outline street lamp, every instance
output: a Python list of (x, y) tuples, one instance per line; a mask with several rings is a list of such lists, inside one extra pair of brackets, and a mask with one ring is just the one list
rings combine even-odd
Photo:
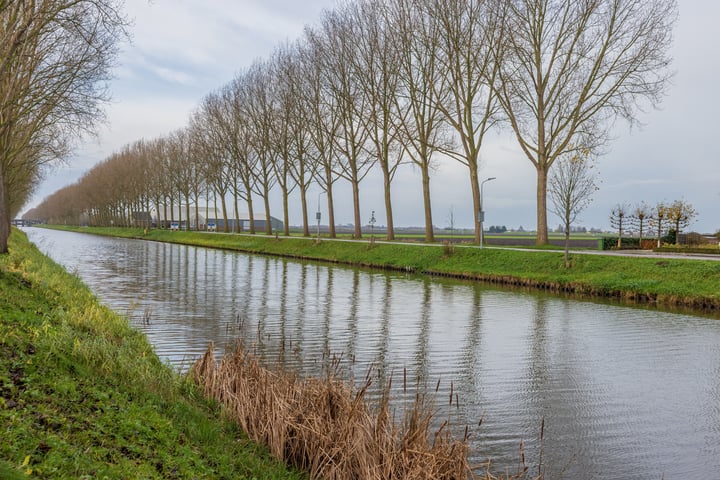
[(483, 187), (486, 182), (497, 179), (494, 177), (489, 177), (481, 182), (480, 187), (480, 208), (478, 214), (478, 219), (480, 226), (480, 248), (483, 248), (483, 239), (484, 235), (483, 226), (484, 219), (483, 202)]

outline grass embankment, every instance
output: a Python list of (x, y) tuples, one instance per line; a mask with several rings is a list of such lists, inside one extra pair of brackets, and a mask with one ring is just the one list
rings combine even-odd
[(207, 402), (189, 379), (181, 377), (160, 361), (142, 333), (132, 329), (124, 319), (98, 304), (96, 299), (77, 277), (71, 275), (38, 252), (21, 232), (13, 231), (10, 240), (10, 254), (0, 255), (0, 470), (0, 478), (233, 478), (282, 479), (303, 478), (272, 459), (267, 451), (246, 439), (233, 422), (220, 418), (218, 405)]
[(260, 236), (151, 230), (145, 235), (142, 229), (98, 228), (67, 228), (74, 231), (169, 242), (347, 264), (480, 280), (494, 283), (527, 287), (562, 293), (571, 293), (593, 297), (614, 298), (646, 304), (687, 308), (699, 311), (720, 311), (720, 262), (696, 260), (624, 257), (609, 255), (572, 255), (573, 267), (565, 269), (561, 252), (530, 252), (499, 249), (418, 245), (400, 243), (390, 244), (372, 244), (368, 241), (346, 242), (323, 240), (318, 243), (311, 239), (295, 237), (268, 238)]

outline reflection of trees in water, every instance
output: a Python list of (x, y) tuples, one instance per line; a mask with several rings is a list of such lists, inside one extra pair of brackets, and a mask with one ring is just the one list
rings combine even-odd
[(354, 270), (352, 274), (352, 287), (348, 295), (349, 302), (348, 317), (347, 315), (346, 325), (348, 336), (345, 351), (340, 353), (347, 355), (350, 361), (354, 363), (356, 354), (356, 350), (358, 338), (358, 311), (360, 307), (361, 296), (360, 293), (360, 271)]
[(334, 269), (328, 267), (327, 274), (327, 295), (324, 302), (323, 327), (322, 335), (323, 341), (323, 355), (329, 355), (331, 350), (330, 346), (332, 315), (332, 308), (334, 292)]
[(288, 339), (286, 333), (287, 312), (288, 294), (288, 264), (284, 261), (279, 261), (281, 270), (280, 283), (280, 288), (278, 296), (279, 303), (278, 310), (278, 319), (277, 323), (279, 327), (279, 332), (274, 333), (279, 336), (279, 348), (277, 361), (282, 365), (285, 364), (285, 358), (286, 348), (288, 348)]
[(272, 293), (269, 288), (270, 282), (270, 259), (267, 257), (262, 257), (259, 262), (261, 264), (260, 269), (263, 273), (260, 287), (253, 290), (263, 292), (256, 297), (258, 301), (257, 314), (255, 321), (257, 322), (257, 330), (256, 347), (258, 352), (261, 356), (266, 355), (265, 337), (266, 327), (269, 311), (268, 303)]
[(298, 362), (302, 363), (302, 356), (301, 354), (304, 343), (303, 327), (306, 323), (306, 303), (308, 302), (310, 293), (308, 286), (308, 265), (304, 263), (300, 266), (299, 288), (296, 295), (293, 295), (288, 301), (297, 305), (297, 312), (294, 316), (295, 326), (294, 332), (292, 338), (292, 350)]
[(419, 385), (423, 385), (429, 380), (428, 376), (429, 354), (429, 342), (432, 326), (432, 310), (431, 306), (432, 296), (432, 285), (429, 279), (422, 280), (422, 294), (418, 337), (414, 357), (414, 371)]
[(375, 363), (375, 369), (378, 381), (378, 388), (381, 390), (385, 388), (387, 379), (387, 357), (390, 339), (390, 327), (392, 319), (392, 284), (390, 276), (383, 276), (383, 290), (381, 304), (382, 306), (380, 316), (380, 330), (377, 339), (376, 352), (377, 350), (377, 360)]
[[(477, 372), (482, 368), (481, 358), (482, 346), (482, 324), (483, 320), (482, 299), (482, 291), (479, 287), (471, 288), (472, 292), (472, 303), (468, 313), (467, 330), (465, 337), (465, 342), (459, 362), (459, 377), (461, 385), (463, 385), (462, 391), (465, 398), (464, 401), (472, 401), (482, 409), (483, 401), (483, 384), (477, 381), (479, 376)], [(475, 413), (478, 420), (482, 417), (482, 411)]]

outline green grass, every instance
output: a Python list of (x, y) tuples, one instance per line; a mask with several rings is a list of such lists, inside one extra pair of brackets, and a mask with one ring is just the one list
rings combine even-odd
[(0, 478), (176, 478), (303, 479), (270, 457), (266, 450), (248, 441), (233, 423), (223, 419), (218, 406), (203, 399), (196, 387), (158, 359), (144, 335), (128, 326), (127, 321), (101, 305), (81, 281), (45, 257), (30, 244), (24, 234), (14, 229), (10, 239), (10, 254), (0, 255), (0, 464)]
[(145, 235), (142, 229), (87, 228), (68, 228), (77, 231), (194, 245), (355, 265), (460, 277), (600, 297), (612, 297), (645, 303), (655, 303), (667, 306), (677, 306), (703, 311), (720, 309), (720, 262), (695, 260), (623, 257), (608, 255), (572, 255), (573, 267), (568, 269), (564, 267), (562, 251), (520, 251), (488, 248), (482, 249), (459, 246), (450, 249), (440, 245), (412, 245), (401, 242), (390, 244), (371, 244), (367, 239), (355, 242), (337, 242), (324, 239), (318, 243), (311, 239), (281, 236), (277, 239), (259, 236), (194, 232), (173, 232), (165, 230), (151, 230)]

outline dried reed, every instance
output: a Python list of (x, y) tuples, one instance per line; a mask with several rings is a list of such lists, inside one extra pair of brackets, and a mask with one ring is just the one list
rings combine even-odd
[[(468, 463), (468, 433), (461, 439), (453, 438), (445, 421), (436, 432), (432, 432), (432, 404), (423, 393), (416, 393), (413, 406), (405, 410), (401, 421), (395, 422), (391, 415), (389, 403), (389, 382), (375, 408), (371, 408), (365, 397), (372, 380), (369, 373), (360, 388), (353, 388), (339, 377), (339, 358), (335, 357), (329, 360), (322, 377), (303, 379), (292, 373), (281, 370), (274, 372), (263, 367), (259, 357), (238, 346), (234, 353), (227, 355), (217, 362), (212, 344), (206, 353), (192, 367), (190, 373), (208, 397), (215, 399), (225, 406), (226, 411), (254, 441), (267, 445), (274, 456), (316, 478), (339, 480), (352, 479), (453, 479), (479, 478)], [(495, 479), (488, 473), (483, 473), (480, 478)]]
[(338, 359), (331, 360), (322, 379), (302, 379), (289, 372), (273, 372), (261, 366), (259, 358), (241, 348), (217, 362), (212, 347), (192, 367), (191, 373), (206, 395), (219, 401), (252, 439), (268, 446), (273, 455), (306, 472), (313, 478), (334, 479), (398, 479), (402, 478), (433, 479), (465, 479), (470, 473), (467, 457), (467, 440), (454, 440), (446, 430), (429, 437), (432, 417), (423, 395), (417, 393), (414, 407), (406, 412), (400, 426), (391, 420), (387, 389), (383, 395), (375, 412), (371, 410), (364, 398), (371, 383), (369, 377), (357, 392), (338, 378)]

